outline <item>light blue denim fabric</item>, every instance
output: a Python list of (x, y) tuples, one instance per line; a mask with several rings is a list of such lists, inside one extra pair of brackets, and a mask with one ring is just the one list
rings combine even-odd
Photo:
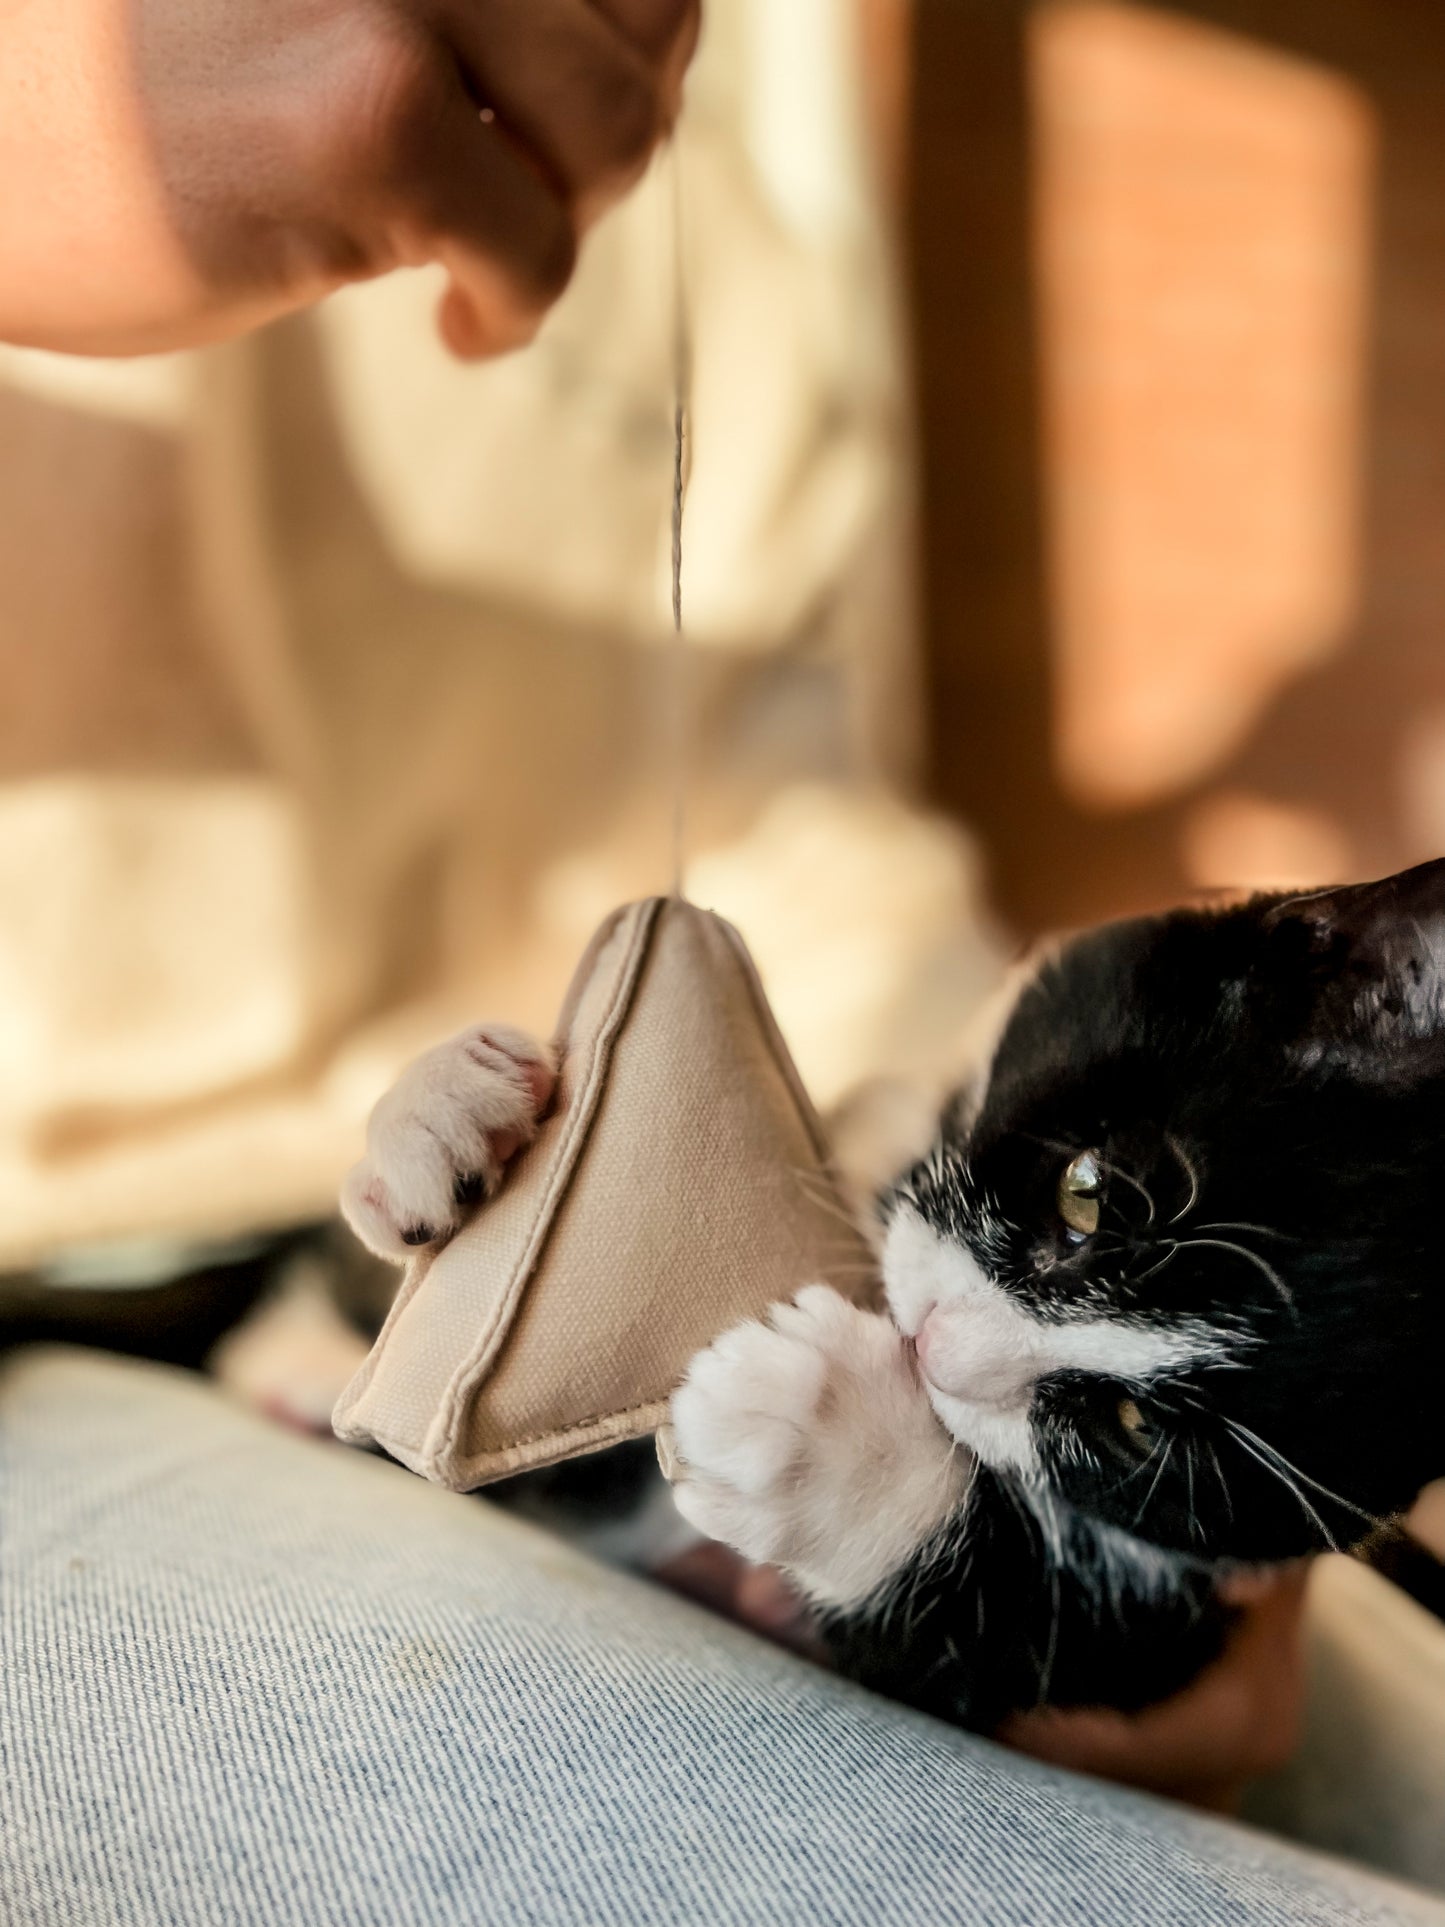
[(13, 1927), (476, 1927), (484, 1924), (829, 1923), (1228, 1927), (1445, 1921), (1445, 1907), (1248, 1832), (1029, 1764), (852, 1688), (472, 1502), (426, 1487), (398, 1468), (285, 1436), (184, 1377), (71, 1353), (19, 1354), (0, 1375), (0, 1920)]

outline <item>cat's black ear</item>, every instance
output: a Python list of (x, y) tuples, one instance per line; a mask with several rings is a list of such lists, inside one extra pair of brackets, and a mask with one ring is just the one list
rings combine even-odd
[(1269, 944), (1269, 973), (1278, 985), (1291, 984), (1299, 1020), (1297, 1044), (1319, 1057), (1332, 1057), (1362, 1072), (1398, 1070), (1401, 1053), (1433, 1040), (1445, 1043), (1445, 858), (1373, 882), (1287, 898), (1269, 907), (1263, 918)]

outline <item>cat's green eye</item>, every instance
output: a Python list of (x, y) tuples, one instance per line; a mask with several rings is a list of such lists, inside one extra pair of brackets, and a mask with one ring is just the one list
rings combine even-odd
[(1146, 1441), (1149, 1434), (1149, 1427), (1139, 1405), (1133, 1398), (1125, 1397), (1118, 1404), (1116, 1415), (1120, 1427), (1136, 1443)]
[(1097, 1153), (1085, 1150), (1071, 1160), (1060, 1176), (1057, 1193), (1057, 1212), (1064, 1226), (1077, 1240), (1093, 1236), (1099, 1228), (1102, 1177)]

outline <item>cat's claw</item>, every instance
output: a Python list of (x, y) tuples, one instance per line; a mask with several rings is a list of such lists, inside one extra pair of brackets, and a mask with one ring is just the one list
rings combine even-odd
[(453, 1235), (472, 1203), (495, 1190), (508, 1160), (533, 1137), (555, 1089), (555, 1065), (550, 1048), (510, 1025), (490, 1024), (470, 1027), (415, 1060), (377, 1104), (367, 1126), (367, 1154), (348, 1174), (342, 1189), (342, 1211), (361, 1241), (380, 1256), (400, 1261)]
[(675, 1501), (690, 1524), (755, 1561), (783, 1566), (818, 1600), (839, 1605), (861, 1602), (899, 1570), (958, 1505), (966, 1489), (972, 1461), (949, 1438), (934, 1415), (897, 1327), (886, 1317), (860, 1310), (826, 1286), (816, 1285), (771, 1310), (767, 1323), (750, 1322), (733, 1328), (695, 1358), (671, 1405), (671, 1442), (676, 1461)]

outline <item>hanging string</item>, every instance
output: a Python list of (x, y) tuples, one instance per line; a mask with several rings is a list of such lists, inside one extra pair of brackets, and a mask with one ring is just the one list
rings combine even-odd
[(673, 458), (670, 555), (673, 632), (669, 646), (668, 682), (670, 701), (669, 736), (671, 752), (671, 895), (683, 897), (686, 858), (688, 785), (691, 745), (691, 704), (682, 599), (682, 529), (690, 449), (691, 344), (686, 291), (682, 181), (678, 144), (675, 135), (669, 149), (672, 279)]

